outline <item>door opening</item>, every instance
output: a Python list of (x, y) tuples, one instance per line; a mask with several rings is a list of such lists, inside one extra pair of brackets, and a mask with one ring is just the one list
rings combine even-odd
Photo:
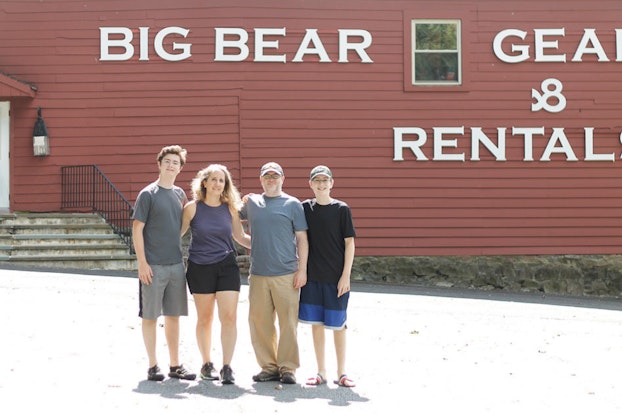
[(5, 213), (9, 212), (9, 204), (10, 166), (9, 161), (10, 118), (9, 114), (10, 106), (10, 102), (0, 102), (0, 213)]

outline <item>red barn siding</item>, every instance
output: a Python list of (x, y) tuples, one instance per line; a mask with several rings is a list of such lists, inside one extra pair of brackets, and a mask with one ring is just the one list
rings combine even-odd
[[(12, 210), (56, 211), (60, 205), (60, 166), (96, 163), (131, 201), (146, 183), (156, 178), (155, 153), (164, 145), (179, 143), (189, 150), (188, 163), (177, 182), (186, 188), (197, 170), (214, 161), (228, 165), (243, 192), (259, 192), (258, 167), (269, 159), (281, 162), (286, 172), (285, 191), (302, 199), (311, 196), (306, 180), (309, 169), (319, 162), (331, 166), (337, 179), (334, 195), (351, 204), (358, 229), (357, 255), (477, 255), (618, 253), (622, 227), (618, 218), (621, 174), (617, 162), (569, 162), (555, 153), (550, 162), (538, 161), (554, 127), (563, 127), (579, 160), (583, 160), (583, 127), (594, 127), (595, 153), (619, 153), (621, 62), (615, 62), (615, 27), (621, 27), (622, 6), (616, 1), (439, 1), (263, 1), (136, 0), (132, 1), (53, 0), (44, 2), (4, 1), (0, 3), (0, 70), (37, 85), (37, 97), (12, 102), (11, 203)], [(411, 18), (461, 19), (463, 24), (463, 87), (428, 88), (408, 86), (410, 27)], [(157, 57), (150, 42), (150, 61), (99, 62), (99, 30), (101, 26), (150, 27), (150, 41), (161, 28), (171, 26), (189, 27), (193, 58), (182, 62), (165, 62)], [(254, 28), (287, 28), (276, 53), (288, 55), (286, 64), (253, 62), (251, 57), (244, 62), (213, 62), (214, 27), (241, 27), (249, 31), (252, 49)], [(447, 149), (446, 153), (465, 153), (466, 162), (418, 161), (405, 149), (403, 161), (393, 161), (393, 127), (423, 127), (430, 135), (423, 150), (431, 160), (433, 149), (431, 136), (433, 127), (465, 127), (465, 134), (458, 138), (458, 149)], [(612, 61), (605, 63), (586, 56), (584, 62), (542, 63), (533, 61), (533, 28), (563, 28), (567, 34), (559, 40), (559, 50), (571, 59), (585, 28), (594, 28)], [(502, 63), (492, 53), (492, 38), (507, 27), (526, 30), (532, 58), (520, 64)], [(562, 80), (568, 108), (558, 114), (530, 111), (532, 89), (551, 76)], [(365, 29), (373, 35), (373, 44), (367, 51), (375, 63), (363, 64), (351, 53), (349, 63), (338, 63), (338, 29)], [(480, 127), (495, 142), (498, 127), (506, 128), (506, 162), (496, 161), (485, 148), (480, 148), (480, 161), (470, 161), (470, 127)], [(333, 63), (291, 62), (306, 29), (316, 28)], [(44, 159), (32, 157), (32, 128), (38, 107), (42, 107), (50, 138), (52, 155)], [(534, 162), (523, 161), (523, 139), (511, 136), (511, 127), (545, 127), (545, 136), (534, 139)]]

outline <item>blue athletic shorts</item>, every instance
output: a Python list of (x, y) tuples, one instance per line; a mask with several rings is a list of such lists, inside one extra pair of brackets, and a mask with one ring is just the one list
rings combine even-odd
[(307, 284), (301, 288), (300, 296), (299, 315), (299, 321), (304, 323), (324, 325), (327, 329), (340, 330), (346, 327), (347, 307), (350, 293), (348, 292), (337, 298), (337, 285), (313, 281), (307, 281)]

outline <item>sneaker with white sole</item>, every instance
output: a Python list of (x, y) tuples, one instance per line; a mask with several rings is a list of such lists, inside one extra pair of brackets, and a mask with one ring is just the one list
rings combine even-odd
[(203, 365), (201, 369), (200, 374), (201, 378), (205, 380), (217, 380), (220, 378), (219, 377), (215, 370), (214, 366), (212, 362), (208, 362)]
[(161, 372), (160, 367), (159, 369), (158, 365), (154, 365), (154, 366), (148, 369), (148, 380), (151, 381), (162, 381), (164, 380), (164, 376)]
[(186, 370), (183, 366), (184, 365), (180, 365), (178, 366), (170, 366), (170, 368), (169, 377), (174, 378), (186, 380), (193, 380), (196, 378), (196, 374), (190, 372)]

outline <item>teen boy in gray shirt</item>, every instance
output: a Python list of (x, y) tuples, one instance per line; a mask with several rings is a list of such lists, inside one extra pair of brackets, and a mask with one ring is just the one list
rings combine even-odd
[(188, 316), (186, 281), (182, 255), (180, 231), (183, 207), (188, 200), (184, 191), (173, 183), (186, 161), (186, 151), (179, 146), (163, 147), (157, 157), (159, 175), (158, 179), (144, 188), (138, 195), (134, 209), (133, 238), (138, 264), (138, 274), (140, 282), (140, 292), (139, 315), (142, 319), (142, 333), (149, 361), (148, 380), (159, 381), (165, 379), (157, 364), (156, 345), (157, 317), (164, 315), (164, 324), (170, 359), (169, 377), (190, 380), (195, 379), (196, 375), (187, 371), (179, 362), (179, 316)]

